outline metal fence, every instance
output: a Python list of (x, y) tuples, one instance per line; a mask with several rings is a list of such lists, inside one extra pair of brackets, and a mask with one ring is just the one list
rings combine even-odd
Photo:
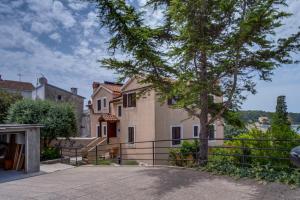
[[(94, 150), (90, 152), (89, 162), (95, 164), (100, 164), (104, 159), (118, 164), (139, 163), (147, 165), (168, 165), (191, 166), (196, 166), (199, 162), (199, 146), (202, 141), (198, 138), (184, 138), (186, 139), (167, 140), (139, 141), (132, 143), (117, 143), (97, 145)], [(293, 147), (300, 145), (300, 140), (258, 139), (249, 139), (217, 138), (213, 140), (208, 139), (209, 149), (207, 162), (226, 162), (245, 167), (250, 167), (254, 164), (266, 165), (272, 164), (272, 167), (277, 168), (287, 167), (292, 169), (293, 167), (290, 163), (289, 153)]]

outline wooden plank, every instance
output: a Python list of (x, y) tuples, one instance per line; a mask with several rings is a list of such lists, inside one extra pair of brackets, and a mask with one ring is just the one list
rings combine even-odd
[(18, 158), (20, 145), (18, 143), (15, 148), (15, 150), (13, 162), (13, 169), (16, 169), (17, 162)]
[(20, 162), (18, 166), (17, 170), (23, 170), (24, 169), (25, 155), (22, 153), (21, 155)]
[(25, 145), (21, 144), (18, 156), (17, 165), (16, 163), (16, 168), (14, 169), (18, 170), (20, 163), (21, 155), (22, 157), (23, 147)]

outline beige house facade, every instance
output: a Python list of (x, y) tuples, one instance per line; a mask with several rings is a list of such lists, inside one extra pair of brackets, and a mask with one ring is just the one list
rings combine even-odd
[[(107, 82), (101, 83), (93, 82), (93, 93), (89, 103), (91, 123), (91, 136), (105, 138), (110, 143), (122, 143), (123, 147), (132, 154), (136, 157), (137, 151), (146, 160), (151, 160), (153, 155), (153, 145), (156, 146), (155, 150), (157, 153), (156, 158), (160, 155), (158, 152), (162, 152), (164, 148), (181, 146), (181, 139), (188, 139), (199, 138), (200, 127), (199, 126), (199, 119), (189, 117), (187, 112), (182, 109), (175, 109), (170, 105), (172, 101), (161, 103), (157, 94), (154, 90), (150, 90), (141, 96), (139, 95), (141, 90), (146, 88), (147, 86), (140, 84), (136, 78), (127, 81), (124, 85)], [(213, 139), (224, 137), (224, 129), (222, 120), (217, 120), (211, 125), (209, 145), (216, 145), (221, 142)], [(218, 97), (213, 101), (222, 101), (222, 98)], [(156, 141), (154, 145), (151, 141)]]

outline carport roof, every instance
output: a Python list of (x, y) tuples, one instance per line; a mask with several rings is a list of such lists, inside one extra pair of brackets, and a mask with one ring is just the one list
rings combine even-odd
[(0, 133), (2, 129), (3, 130), (16, 129), (23, 129), (36, 128), (40, 128), (44, 127), (43, 125), (39, 124), (0, 124)]

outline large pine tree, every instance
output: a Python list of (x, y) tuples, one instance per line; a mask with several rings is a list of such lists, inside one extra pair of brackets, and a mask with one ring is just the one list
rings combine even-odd
[[(273, 70), (283, 64), (290, 64), (294, 62), (290, 54), (299, 50), (299, 32), (286, 37), (280, 38), (276, 35), (276, 29), (282, 27), (282, 20), (291, 15), (281, 10), (287, 5), (287, 0), (148, 0), (147, 7), (155, 9), (160, 9), (164, 15), (162, 19), (162, 23), (154, 27), (145, 24), (144, 14), (128, 1), (124, 0), (95, 0), (97, 3), (100, 23), (107, 28), (111, 34), (111, 38), (109, 42), (109, 49), (113, 53), (119, 49), (127, 59), (120, 60), (113, 56), (101, 61), (104, 67), (115, 70), (122, 78), (138, 76), (143, 78), (142, 83), (150, 83), (154, 89), (158, 91), (162, 100), (177, 96), (176, 106), (184, 109), (192, 116), (199, 118), (200, 128), (200, 159), (204, 165), (208, 157), (208, 130), (211, 123), (223, 116), (227, 116), (228, 110), (235, 109), (245, 98), (245, 92), (255, 93), (255, 81), (257, 77), (263, 80), (269, 80)], [(223, 96), (225, 101), (217, 103), (209, 100), (209, 95)]]

